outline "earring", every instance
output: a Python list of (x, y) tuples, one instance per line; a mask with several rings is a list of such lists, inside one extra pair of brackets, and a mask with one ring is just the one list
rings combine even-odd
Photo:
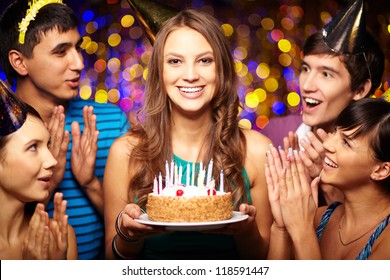
[(376, 180), (376, 176), (371, 176), (372, 181), (373, 180)]

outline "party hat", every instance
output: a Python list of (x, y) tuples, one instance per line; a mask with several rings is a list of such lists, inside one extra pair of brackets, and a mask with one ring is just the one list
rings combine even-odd
[(380, 97), (380, 98), (386, 100), (384, 101), (390, 102), (390, 88), (386, 90)]
[(169, 19), (177, 14), (178, 10), (164, 4), (160, 3), (150, 0), (147, 1), (143, 0), (127, 0), (134, 11), (137, 18), (140, 23), (144, 29), (149, 41), (153, 44), (155, 40), (155, 36), (164, 23)]
[(24, 123), (27, 115), (27, 111), (24, 105), (8, 87), (0, 80), (0, 93), (1, 97), (0, 108), (0, 135), (5, 136), (10, 134), (18, 130)]
[(334, 17), (330, 23), (323, 27), (322, 31), (325, 44), (335, 52), (341, 54), (357, 54), (364, 51), (364, 45), (366, 34), (366, 27), (364, 5), (364, 0), (356, 0), (349, 5)]

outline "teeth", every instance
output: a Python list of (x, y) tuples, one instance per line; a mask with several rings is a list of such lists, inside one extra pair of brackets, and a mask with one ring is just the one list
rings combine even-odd
[(191, 93), (198, 92), (202, 90), (202, 87), (187, 87), (189, 88), (180, 87), (179, 89), (184, 92)]
[(336, 168), (338, 168), (338, 165), (336, 164), (328, 158), (326, 156), (324, 160), (325, 164), (326, 164), (331, 167)]
[(309, 98), (305, 98), (305, 101), (309, 104), (313, 105), (317, 105), (321, 103), (320, 101), (315, 99)]

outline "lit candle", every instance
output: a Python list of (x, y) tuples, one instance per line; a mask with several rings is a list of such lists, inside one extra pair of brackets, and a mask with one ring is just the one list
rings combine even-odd
[(190, 166), (189, 162), (187, 162), (186, 173), (186, 186), (189, 186), (190, 184)]
[(191, 182), (191, 186), (195, 186), (195, 181), (194, 183), (195, 177), (195, 162), (192, 163), (192, 167)]
[(223, 170), (221, 170), (220, 173), (220, 189), (219, 187), (220, 192), (222, 192), (223, 194), (224, 190), (224, 179)]
[(160, 171), (158, 179), (158, 191), (160, 195), (162, 192), (162, 175)]
[(204, 182), (205, 172), (206, 171), (202, 170), (199, 172), (198, 178), (198, 182), (197, 183), (198, 187), (203, 187), (204, 185), (203, 186)]
[(153, 192), (154, 194), (158, 194), (158, 186), (157, 177), (155, 176), (153, 184)]
[(207, 172), (206, 187), (209, 188), (211, 179), (213, 165), (213, 161), (212, 159), (209, 163)]
[(178, 182), (177, 184), (180, 185), (182, 184), (182, 165), (180, 165), (179, 168), (178, 179), (179, 177)]
[(172, 187), (174, 183), (174, 165), (175, 165), (173, 160), (172, 159), (171, 164), (170, 168), (171, 166), (170, 175), (170, 183)]
[(176, 187), (178, 184), (178, 169), (176, 163), (174, 166), (174, 186)]
[(165, 166), (166, 172), (165, 179), (166, 183), (165, 181), (165, 187), (169, 187), (170, 185), (169, 165), (167, 160)]

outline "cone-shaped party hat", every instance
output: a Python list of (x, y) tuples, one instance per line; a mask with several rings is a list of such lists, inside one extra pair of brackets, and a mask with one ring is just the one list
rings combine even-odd
[(156, 34), (165, 22), (170, 18), (174, 16), (178, 13), (178, 10), (164, 4), (160, 3), (150, 0), (127, 0), (134, 11), (137, 18), (140, 23), (144, 29), (147, 36), (152, 45), (154, 44)]
[(0, 80), (0, 96), (1, 94), (0, 101), (0, 135), (5, 136), (10, 134), (18, 130), (24, 123), (27, 115), (27, 111), (24, 105), (6, 85)]
[(364, 0), (355, 0), (334, 17), (330, 23), (323, 27), (322, 32), (324, 37), (324, 41), (327, 46), (337, 53), (342, 54), (356, 54), (364, 51), (364, 44), (366, 36), (366, 26), (364, 4)]

